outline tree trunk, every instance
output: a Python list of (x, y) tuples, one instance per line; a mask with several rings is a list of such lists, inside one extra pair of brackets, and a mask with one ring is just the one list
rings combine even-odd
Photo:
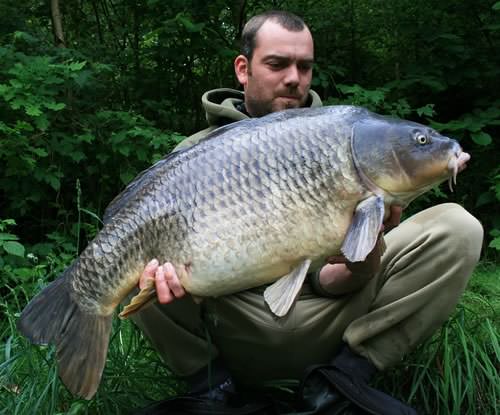
[(231, 11), (232, 15), (233, 23), (236, 29), (236, 35), (235, 42), (240, 40), (243, 28), (246, 22), (245, 20), (245, 16), (246, 0), (238, 0), (240, 1), (235, 1), (231, 3)]
[(59, 0), (51, 0), (51, 12), (52, 26), (54, 35), (55, 45), (58, 47), (66, 47), (65, 43), (63, 30), (62, 25), (62, 17), (60, 11), (59, 4)]

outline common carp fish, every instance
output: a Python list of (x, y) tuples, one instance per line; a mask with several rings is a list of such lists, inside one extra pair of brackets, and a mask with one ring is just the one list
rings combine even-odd
[[(333, 106), (313, 109), (293, 109), (235, 123), (218, 129), (196, 146), (168, 155), (137, 177), (107, 208), (102, 229), (73, 263), (26, 306), (18, 323), (19, 330), (35, 344), (55, 344), (61, 378), (72, 393), (91, 399), (99, 384), (106, 358), (112, 319), (115, 309), (137, 285), (146, 264), (153, 258), (173, 263), (184, 289), (196, 297), (220, 296), (271, 283), (264, 295), (271, 310), (280, 317), (286, 314), (300, 289), (308, 270), (318, 268), (330, 256), (342, 254), (350, 261), (362, 261), (374, 247), (389, 204), (405, 206), (416, 197), (446, 179), (455, 180), (458, 171), (469, 158), (456, 141), (443, 136), (431, 128), (412, 122), (387, 118), (358, 107)], [(155, 297), (154, 288), (143, 289), (122, 314), (127, 315), (135, 311)]]

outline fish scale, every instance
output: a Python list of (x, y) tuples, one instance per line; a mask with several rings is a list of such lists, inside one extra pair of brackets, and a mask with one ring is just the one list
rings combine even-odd
[[(18, 323), (19, 330), (35, 344), (56, 344), (60, 376), (72, 392), (88, 399), (96, 393), (105, 363), (113, 312), (136, 286), (145, 266), (152, 258), (173, 263), (185, 291), (199, 297), (219, 296), (278, 281), (265, 290), (264, 297), (270, 311), (277, 316), (284, 316), (293, 303), (307, 272), (323, 265), (327, 256), (344, 254), (349, 261), (362, 261), (369, 253), (378, 239), (386, 204), (406, 205), (415, 197), (456, 173), (460, 164), (469, 159), (457, 143), (420, 124), (382, 117), (359, 107), (335, 106), (322, 108), (288, 110), (257, 119), (244, 120), (218, 129), (194, 147), (169, 155), (139, 175), (106, 209), (103, 229), (67, 270), (33, 299), (24, 310)], [(154, 286), (143, 289), (120, 314), (125, 315), (135, 312), (155, 298)]]

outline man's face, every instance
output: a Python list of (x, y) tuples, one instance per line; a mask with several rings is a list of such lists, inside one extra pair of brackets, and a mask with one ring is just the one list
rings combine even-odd
[(312, 36), (307, 28), (299, 32), (288, 31), (277, 23), (269, 19), (261, 26), (256, 36), (256, 46), (250, 63), (242, 54), (235, 59), (235, 69), (239, 82), (244, 86), (246, 109), (250, 115), (256, 117), (284, 109), (304, 106), (307, 99), (312, 77), (312, 67), (314, 56), (314, 49)]

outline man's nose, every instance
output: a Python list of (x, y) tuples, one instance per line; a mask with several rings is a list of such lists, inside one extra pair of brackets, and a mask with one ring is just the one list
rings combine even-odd
[(296, 65), (290, 65), (287, 69), (285, 79), (284, 78), (285, 85), (290, 86), (295, 86), (299, 85), (300, 78), (300, 74), (298, 69)]

